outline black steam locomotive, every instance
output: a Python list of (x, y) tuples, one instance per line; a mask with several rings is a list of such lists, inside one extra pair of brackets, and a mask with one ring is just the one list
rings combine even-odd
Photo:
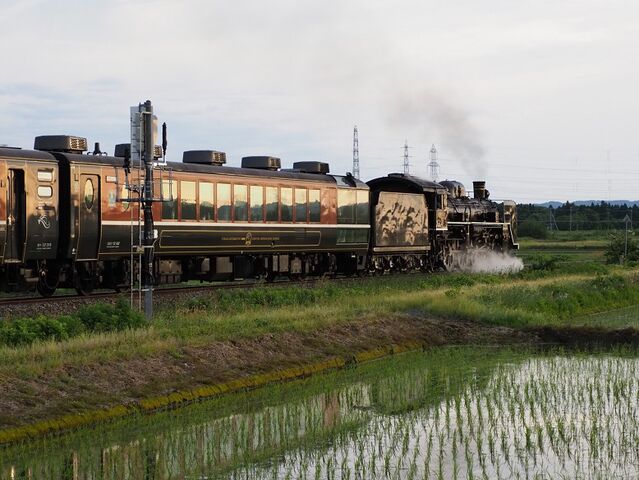
[[(472, 247), (502, 251), (517, 248), (514, 202), (490, 202), (483, 182), (475, 182), (474, 196), (470, 199), (459, 182), (435, 183), (408, 175), (392, 174), (364, 183), (350, 175), (331, 175), (327, 164), (319, 162), (297, 162), (292, 169), (282, 169), (278, 157), (244, 157), (240, 168), (225, 166), (225, 153), (214, 151), (184, 151), (183, 162), (159, 164), (154, 192), (164, 200), (154, 205), (155, 243), (154, 283), (158, 284), (262, 277), (355, 274), (451, 268), (456, 254)], [(35, 289), (47, 297), (60, 287), (74, 288), (81, 294), (89, 294), (96, 288), (126, 289), (139, 266), (139, 204), (131, 202), (131, 186), (142, 181), (143, 171), (133, 166), (130, 176), (125, 175), (124, 145), (117, 147), (115, 156), (85, 154), (87, 147), (85, 138), (66, 136), (37, 136), (33, 150), (0, 147), (0, 288), (9, 291)]]

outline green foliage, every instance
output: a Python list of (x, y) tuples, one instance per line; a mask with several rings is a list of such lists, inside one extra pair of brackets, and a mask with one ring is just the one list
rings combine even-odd
[(624, 257), (626, 250), (626, 232), (613, 234), (612, 236), (606, 250), (605, 255), (607, 263), (616, 264), (614, 263), (619, 263), (622, 258), (627, 262), (634, 262), (639, 260), (639, 245), (633, 236), (628, 235), (627, 244), (627, 255)]
[(590, 312), (595, 312), (607, 309), (631, 305), (639, 303), (639, 290), (637, 286), (637, 278), (617, 275), (599, 275), (593, 279), (580, 281), (568, 281), (536, 286), (528, 286), (520, 285), (511, 287), (495, 289), (483, 289), (473, 300), (479, 302), (484, 308), (488, 308), (495, 312), (504, 311), (514, 313), (513, 317), (508, 323), (512, 325), (529, 323), (529, 319), (536, 323), (560, 323), (565, 320)]
[(565, 260), (565, 257), (558, 255), (539, 254), (533, 257), (527, 262), (527, 266), (534, 271), (546, 271), (550, 272), (558, 268), (558, 263)]
[[(627, 214), (632, 218), (638, 218), (633, 212), (639, 211), (639, 207), (635, 206), (630, 207), (624, 204), (618, 205), (603, 201), (599, 202), (593, 202), (589, 205), (576, 205), (569, 202), (552, 209), (552, 213), (559, 231), (566, 231), (597, 230), (601, 231), (612, 230), (620, 230), (625, 228), (624, 218)], [(521, 204), (516, 207), (520, 226), (530, 220), (545, 223), (549, 218), (549, 208), (532, 204)], [(524, 235), (520, 229), (520, 236)]]
[(17, 346), (28, 345), (38, 341), (62, 341), (89, 332), (101, 332), (116, 331), (140, 327), (145, 323), (144, 317), (138, 312), (131, 309), (124, 300), (120, 300), (114, 305), (99, 303), (81, 308), (78, 312), (72, 315), (65, 315), (54, 317), (39, 315), (34, 318), (19, 318), (6, 321), (0, 324), (0, 345)]
[(531, 218), (519, 223), (518, 228), (518, 235), (521, 237), (528, 237), (538, 239), (544, 239), (548, 238), (548, 230), (545, 225), (542, 221), (536, 220)]
[(145, 322), (144, 318), (141, 313), (130, 308), (127, 302), (123, 299), (119, 299), (115, 305), (100, 303), (84, 307), (79, 310), (76, 315), (79, 320), (89, 331), (98, 332), (116, 331), (135, 328), (142, 326)]

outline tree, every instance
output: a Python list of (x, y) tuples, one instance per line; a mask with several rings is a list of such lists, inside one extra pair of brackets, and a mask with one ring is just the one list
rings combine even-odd
[[(625, 232), (621, 232), (612, 235), (605, 254), (607, 263), (619, 263), (621, 259), (623, 259), (626, 247), (626, 239)], [(627, 254), (624, 261), (635, 261), (639, 260), (639, 246), (635, 238), (629, 233), (627, 241)]]

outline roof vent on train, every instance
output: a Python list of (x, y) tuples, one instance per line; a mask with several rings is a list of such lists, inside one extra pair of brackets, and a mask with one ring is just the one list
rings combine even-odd
[(183, 163), (219, 166), (226, 164), (226, 153), (212, 150), (192, 150), (183, 152)]
[(265, 170), (276, 171), (281, 168), (281, 162), (280, 158), (268, 156), (248, 156), (242, 158), (241, 164), (242, 168), (259, 169)]
[[(126, 155), (127, 150), (130, 156), (131, 147), (131, 143), (124, 143), (115, 145), (114, 155), (115, 157), (124, 158)], [(162, 147), (159, 145), (154, 145), (154, 159), (158, 159), (162, 157)]]
[(325, 174), (329, 173), (329, 165), (328, 163), (312, 161), (303, 161), (301, 162), (295, 162), (293, 165), (294, 170), (304, 173), (321, 174)]
[(86, 138), (82, 137), (63, 135), (45, 135), (35, 137), (34, 148), (35, 150), (56, 152), (75, 153), (82, 153), (88, 150)]

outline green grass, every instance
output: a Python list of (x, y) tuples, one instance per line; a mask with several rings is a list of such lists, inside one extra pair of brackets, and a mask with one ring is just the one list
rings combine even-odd
[[(370, 319), (412, 312), (519, 327), (537, 325), (606, 325), (605, 314), (598, 316), (592, 314), (639, 304), (635, 275), (636, 269), (606, 265), (601, 262), (603, 251), (592, 248), (577, 248), (572, 244), (588, 245), (601, 241), (606, 232), (559, 232), (533, 248), (524, 240), (519, 254), (525, 259), (526, 269), (520, 273), (503, 276), (482, 274), (419, 275), (357, 279), (346, 282), (325, 281), (314, 284), (293, 284), (276, 288), (256, 287), (249, 289), (220, 290), (209, 295), (183, 299), (161, 308), (150, 325), (129, 329), (84, 327), (79, 335), (48, 335), (56, 341), (37, 341), (32, 345), (0, 346), (0, 375), (32, 377), (63, 366), (126, 360), (169, 352), (178, 355), (183, 347), (209, 344), (214, 341), (223, 341), (284, 332), (308, 332), (347, 322), (364, 322)], [(639, 326), (634, 316), (610, 319), (610, 326)], [(600, 289), (608, 276), (616, 288)], [(557, 242), (569, 247), (561, 249), (550, 247)], [(90, 324), (90, 315), (83, 317), (83, 324)]]
[(626, 307), (614, 308), (591, 314), (578, 316), (568, 319), (567, 323), (574, 325), (589, 325), (608, 328), (639, 327), (639, 305), (634, 304)]

